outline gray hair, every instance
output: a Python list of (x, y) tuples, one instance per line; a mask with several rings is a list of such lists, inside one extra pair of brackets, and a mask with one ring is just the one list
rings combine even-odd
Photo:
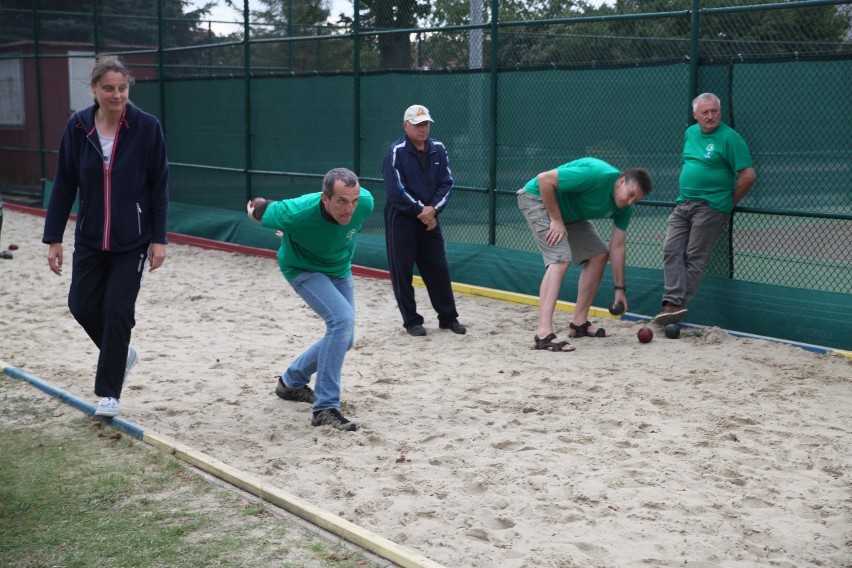
[(349, 169), (343, 168), (334, 168), (325, 175), (323, 182), (323, 194), (330, 199), (334, 193), (334, 186), (337, 181), (342, 181), (345, 187), (347, 188), (359, 185), (359, 181), (357, 175)]
[(714, 93), (706, 92), (699, 95), (693, 99), (692, 104), (692, 108), (693, 112), (697, 110), (697, 106), (700, 101), (712, 100), (721, 108), (721, 102), (719, 98)]

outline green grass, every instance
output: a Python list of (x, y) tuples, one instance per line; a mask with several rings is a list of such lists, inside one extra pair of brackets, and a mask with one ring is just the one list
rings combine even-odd
[(153, 449), (38, 392), (29, 385), (0, 375), (0, 565), (7, 567), (83, 567), (96, 566), (149, 567), (268, 566), (302, 568), (359, 568), (377, 566), (347, 543), (326, 541), (273, 512), (269, 505), (211, 483), (172, 456)]

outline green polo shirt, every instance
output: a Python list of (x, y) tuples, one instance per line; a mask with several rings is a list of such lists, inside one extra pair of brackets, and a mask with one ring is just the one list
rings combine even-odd
[(351, 263), (355, 249), (355, 237), (374, 208), (374, 199), (368, 190), (360, 187), (360, 197), (349, 225), (342, 225), (326, 218), (321, 211), (321, 193), (311, 193), (294, 198), (270, 203), (261, 220), (262, 226), (283, 231), (283, 236), (278, 255), (279, 267), (286, 279), (291, 280), (303, 272), (319, 272), (334, 278), (343, 278), (351, 275)]
[(723, 213), (730, 213), (733, 208), (733, 197), (738, 171), (752, 167), (752, 160), (747, 143), (736, 131), (725, 124), (721, 123), (712, 133), (703, 133), (698, 124), (693, 125), (685, 130), (681, 173), (679, 179), (679, 193), (677, 201), (699, 200), (705, 202), (714, 209)]
[[(620, 229), (626, 231), (635, 207), (618, 208), (613, 198), (614, 186), (621, 173), (617, 168), (597, 158), (585, 157), (562, 165), (556, 168), (558, 175), (557, 200), (565, 224), (585, 220), (612, 218), (615, 225)], [(527, 193), (540, 197), (541, 195), (537, 177), (534, 177), (524, 187)]]

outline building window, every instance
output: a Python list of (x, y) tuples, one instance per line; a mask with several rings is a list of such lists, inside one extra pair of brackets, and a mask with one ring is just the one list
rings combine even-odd
[(69, 79), (69, 101), (71, 113), (84, 109), (92, 105), (94, 101), (92, 90), (90, 84), (90, 76), (95, 63), (94, 52), (82, 52), (68, 51)]
[(24, 127), (25, 121), (23, 68), (22, 59), (0, 59), (0, 126), (17, 127)]

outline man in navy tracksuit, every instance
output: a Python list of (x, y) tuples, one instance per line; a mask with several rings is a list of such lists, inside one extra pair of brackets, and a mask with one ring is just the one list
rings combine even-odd
[(132, 80), (125, 66), (113, 58), (101, 58), (96, 63), (90, 80), (96, 104), (74, 114), (68, 122), (61, 139), (57, 168), (44, 226), (43, 242), (49, 244), (48, 263), (54, 273), (61, 276), (63, 260), (62, 241), (68, 218), (79, 189), (79, 202), (75, 230), (71, 284), (68, 299), (69, 310), (100, 350), (95, 381), (95, 394), (102, 398), (94, 414), (102, 416), (116, 416), (125, 375), (138, 359), (135, 349), (129, 346), (131, 331), (135, 324), (135, 304), (146, 263), (152, 271), (162, 265), (166, 255), (168, 195), (168, 166), (164, 136), (157, 118), (127, 103)]
[(393, 290), (407, 333), (413, 336), (425, 336), (424, 318), (417, 312), (414, 289), (412, 285), (413, 270), (415, 263), (426, 286), (432, 306), (438, 314), (439, 327), (463, 335), (467, 330), (458, 320), (446, 255), (444, 239), (437, 216), (448, 205), (454, 182), (449, 166), (446, 148), (442, 143), (429, 137), (430, 126), (433, 121), (426, 106), (414, 105), (405, 110), (403, 125), (404, 135), (389, 147), (384, 158), (383, 173), (386, 201), (384, 212), (388, 260)]

